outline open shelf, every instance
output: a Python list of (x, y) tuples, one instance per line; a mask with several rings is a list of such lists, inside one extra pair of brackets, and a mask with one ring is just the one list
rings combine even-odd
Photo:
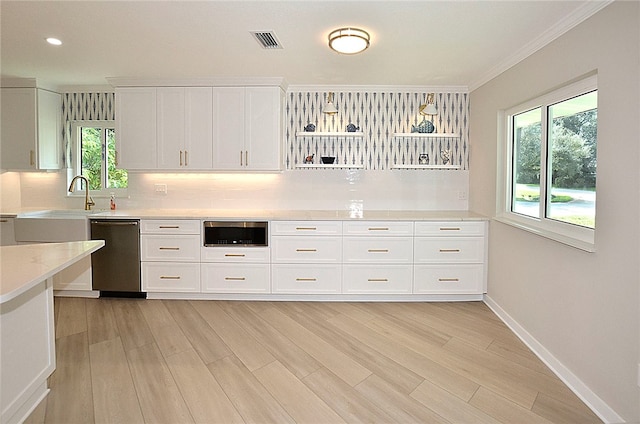
[(407, 165), (392, 165), (390, 169), (417, 169), (438, 170), (457, 170), (461, 169), (461, 165), (428, 165), (412, 164)]
[(363, 137), (365, 133), (361, 132), (314, 132), (298, 131), (296, 133), (296, 137)]
[(329, 169), (327, 168), (338, 169), (342, 168), (345, 169), (360, 169), (364, 168), (364, 165), (348, 164), (297, 164), (295, 168), (302, 169)]
[(459, 138), (459, 134), (449, 133), (393, 133), (393, 137), (398, 138)]

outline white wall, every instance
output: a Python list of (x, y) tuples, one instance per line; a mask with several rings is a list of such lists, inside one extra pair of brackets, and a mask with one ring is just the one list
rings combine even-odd
[(635, 2), (615, 2), (508, 71), (471, 93), (470, 128), (471, 157), (470, 162), (470, 209), (493, 217), (496, 205), (497, 112), (518, 104), (595, 70), (598, 74), (598, 163), (597, 174), (596, 253), (588, 253), (495, 221), (490, 226), (488, 296), (577, 378), (585, 385), (582, 395), (594, 406), (603, 401), (599, 412), (614, 422), (617, 415), (629, 422), (640, 422), (640, 390), (637, 385), (640, 335), (640, 226), (639, 167), (640, 101), (640, 3)]

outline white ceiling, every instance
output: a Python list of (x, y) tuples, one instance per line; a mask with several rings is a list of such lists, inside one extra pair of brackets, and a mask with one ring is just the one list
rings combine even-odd
[[(244, 77), (283, 77), (291, 85), (325, 85), (330, 86), (363, 85), (444, 86), (477, 87), (602, 8), (607, 2), (585, 1), (296, 1), (0, 1), (1, 77), (35, 78), (44, 85), (57, 87), (106, 85), (106, 77), (175, 78)], [(336, 54), (327, 47), (327, 33), (342, 26), (357, 26), (371, 33), (371, 47), (361, 54), (350, 56)], [(249, 33), (256, 30), (273, 30), (284, 48), (280, 50), (264, 50)], [(61, 38), (63, 45), (57, 47), (46, 44), (45, 37)]]

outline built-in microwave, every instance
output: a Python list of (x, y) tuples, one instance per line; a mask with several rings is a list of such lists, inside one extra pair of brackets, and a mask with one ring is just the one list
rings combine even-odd
[(203, 221), (204, 247), (227, 246), (268, 246), (268, 222), (262, 221)]

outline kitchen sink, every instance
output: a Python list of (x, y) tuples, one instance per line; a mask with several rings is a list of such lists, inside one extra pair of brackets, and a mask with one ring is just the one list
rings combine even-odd
[(100, 210), (93, 210), (89, 211), (81, 210), (43, 210), (41, 211), (27, 212), (18, 215), (14, 220), (15, 234), (16, 241), (20, 243), (61, 242), (90, 240), (90, 230), (88, 216), (104, 212)]

